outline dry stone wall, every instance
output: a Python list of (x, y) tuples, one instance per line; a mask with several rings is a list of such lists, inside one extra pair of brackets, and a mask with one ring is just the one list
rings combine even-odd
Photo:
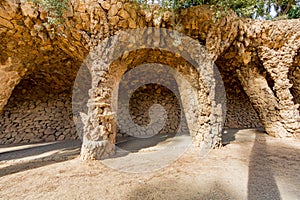
[(261, 123), (258, 115), (253, 108), (247, 96), (244, 92), (239, 92), (241, 93), (231, 93), (227, 94), (227, 110), (225, 124), (224, 126), (227, 128), (261, 128), (263, 127)]
[[(9, 102), (3, 111), (0, 117), (0, 138), (1, 144), (26, 143), (61, 140), (68, 139), (78, 139), (79, 135), (72, 119), (71, 97), (70, 94), (55, 94), (45, 95), (43, 99), (29, 98), (23, 88), (18, 86), (12, 95)], [(147, 92), (142, 90), (138, 90), (133, 97), (130, 104), (132, 106), (131, 113), (134, 122), (142, 126), (149, 124), (149, 108), (150, 104), (157, 103), (164, 106), (168, 113), (167, 125), (159, 132), (162, 134), (169, 134), (176, 133), (178, 128), (180, 112), (180, 106), (174, 103), (175, 96), (171, 94), (164, 95), (165, 99), (159, 95), (155, 96), (156, 89), (149, 87)], [(258, 117), (246, 96), (240, 95), (227, 97), (227, 111), (225, 127), (230, 128), (246, 128), (262, 127)], [(118, 130), (118, 137), (127, 137), (127, 135)], [(76, 119), (80, 124), (80, 118)], [(161, 100), (153, 100), (157, 98)]]
[(154, 84), (148, 84), (143, 87), (136, 90), (130, 100), (130, 114), (134, 123), (141, 126), (145, 126), (150, 123), (149, 110), (153, 104), (158, 104), (164, 107), (167, 113), (165, 125), (159, 132), (159, 134), (176, 134), (180, 124), (181, 116), (181, 112), (180, 105), (176, 96), (172, 91), (167, 88), (160, 85)]
[[(151, 120), (156, 120), (150, 118), (153, 117), (161, 121), (162, 125), (160, 130), (155, 130), (152, 134), (160, 133), (158, 134), (176, 134), (181, 124), (181, 107), (176, 96), (172, 91), (165, 87), (161, 85), (155, 84), (148, 84), (139, 88), (135, 91), (130, 99), (129, 104), (129, 113), (133, 123), (139, 126), (146, 128), (151, 122)], [(158, 112), (155, 116), (151, 116), (151, 107), (157, 104), (163, 107), (166, 116), (160, 116)], [(118, 136), (128, 136), (128, 131), (123, 131), (117, 127)], [(118, 115), (125, 116), (122, 112), (123, 109), (119, 106), (118, 111)], [(137, 129), (135, 135), (139, 136)], [(153, 135), (143, 135), (146, 137), (149, 137)], [(142, 131), (143, 133), (147, 133), (146, 131)]]
[(14, 90), (12, 95), (8, 103), (0, 116), (0, 144), (23, 143), (28, 143), (46, 141), (77, 139), (78, 137), (73, 119), (71, 103), (71, 96), (69, 92), (59, 94), (51, 93), (45, 88), (41, 87), (43, 84), (36, 86), (29, 80), (23, 80)]

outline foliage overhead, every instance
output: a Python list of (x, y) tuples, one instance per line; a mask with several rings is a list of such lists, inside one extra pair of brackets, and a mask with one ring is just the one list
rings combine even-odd
[(33, 3), (41, 6), (41, 8), (48, 12), (48, 17), (47, 15), (48, 23), (50, 24), (54, 24), (56, 25), (61, 23), (63, 18), (63, 14), (67, 8), (68, 6), (68, 0), (22, 0), (24, 1), (31, 2)]
[[(137, 2), (144, 4), (150, 4), (157, 3), (161, 5), (162, 7), (179, 11), (180, 9), (198, 5), (202, 5), (206, 4), (211, 5), (215, 5), (226, 10), (227, 9), (231, 9), (236, 12), (238, 16), (259, 19), (285, 19), (300, 18), (300, 0), (131, 0)], [(60, 24), (63, 18), (63, 12), (67, 9), (68, 5), (68, 0), (22, 0), (32, 2), (39, 5), (48, 12), (48, 24)]]
[(212, 5), (216, 5), (221, 8), (230, 9), (234, 10), (238, 16), (259, 19), (271, 19), (300, 18), (300, 0), (149, 0), (134, 0), (140, 3), (146, 4), (157, 3), (166, 8), (177, 10), (181, 10), (180, 9), (198, 5), (206, 5), (204, 4)]

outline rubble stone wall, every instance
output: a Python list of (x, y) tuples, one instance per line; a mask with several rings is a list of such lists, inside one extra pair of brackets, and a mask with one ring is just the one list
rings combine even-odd
[(139, 88), (135, 91), (130, 99), (129, 105), (130, 107), (130, 115), (134, 123), (140, 126), (147, 126), (151, 121), (149, 114), (149, 110), (153, 104), (158, 104), (164, 107), (165, 111), (166, 111), (167, 115), (166, 121), (164, 127), (157, 133), (162, 134), (176, 134), (178, 129), (180, 125), (181, 113), (181, 106), (176, 96), (172, 91), (165, 87), (157, 84), (148, 84)]
[(23, 80), (14, 90), (12, 95), (8, 103), (0, 116), (0, 144), (23, 143), (28, 143), (46, 141), (65, 140), (78, 138), (75, 125), (73, 121), (73, 117), (71, 103), (71, 97), (70, 92), (58, 93), (48, 92), (47, 87), (43, 88), (41, 82), (40, 85), (36, 85), (29, 80)]
[[(0, 116), (0, 138), (1, 144), (22, 143), (28, 143), (46, 141), (52, 141), (70, 139), (80, 139), (73, 120), (74, 118), (72, 111), (71, 102), (72, 97), (69, 91), (61, 94), (49, 93), (39, 87), (28, 87), (30, 80), (23, 80), (14, 90), (12, 95), (7, 105)], [(146, 126), (150, 120), (148, 111), (152, 104), (156, 103), (162, 105), (168, 113), (167, 122), (165, 126), (160, 132), (160, 134), (172, 134), (177, 132), (179, 127), (181, 111), (177, 97), (171, 91), (164, 87), (155, 85), (149, 85), (140, 88), (136, 91), (130, 100), (130, 113), (133, 121), (142, 126)], [(230, 94), (227, 98), (227, 112), (225, 124), (225, 128), (252, 128), (261, 126), (258, 116), (253, 109), (247, 97), (243, 92), (239, 94)], [(118, 137), (128, 136), (118, 131)]]
[(263, 127), (258, 116), (258, 115), (253, 108), (249, 99), (245, 93), (243, 92), (239, 92), (241, 93), (231, 93), (227, 94), (227, 112), (224, 126), (227, 128), (259, 128)]

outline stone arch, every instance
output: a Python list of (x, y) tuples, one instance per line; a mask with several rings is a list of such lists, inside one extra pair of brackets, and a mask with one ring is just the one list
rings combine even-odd
[(48, 66), (48, 69), (42, 66), (39, 69), (25, 75), (13, 89), (7, 104), (0, 115), (0, 138), (2, 144), (19, 143), (23, 143), (48, 142), (58, 140), (78, 139), (75, 125), (72, 116), (71, 102), (72, 83), (76, 76), (76, 71), (79, 66), (74, 64), (71, 60), (66, 60), (65, 63), (67, 70), (57, 65)]
[[(205, 129), (199, 124), (206, 124), (210, 111), (210, 106), (208, 94), (204, 82), (197, 72), (195, 68), (181, 57), (173, 57), (174, 55), (169, 52), (164, 51), (160, 51), (156, 49), (144, 49), (129, 53), (128, 58), (118, 60), (111, 65), (111, 70), (109, 74), (112, 74), (115, 80), (112, 98), (113, 100), (112, 105), (114, 114), (118, 111), (120, 106), (125, 104), (130, 100), (125, 97), (130, 97), (138, 87), (151, 83), (161, 84), (171, 90), (177, 97), (183, 110), (184, 110), (182, 114), (187, 113), (188, 128), (190, 131), (195, 143), (199, 144), (203, 139), (203, 134), (196, 131)], [(126, 84), (130, 89), (121, 88), (121, 90), (125, 90), (127, 94), (120, 95), (120, 83), (124, 80), (122, 78), (134, 69), (137, 74), (131, 75), (130, 83)], [(121, 63), (126, 63), (126, 59), (138, 54), (141, 59), (134, 64), (130, 63), (121, 65)], [(125, 114), (127, 109), (129, 112), (129, 104), (122, 114), (128, 117), (124, 118), (130, 118), (129, 113)], [(116, 105), (121, 95), (123, 99), (121, 104)], [(117, 76), (118, 78), (113, 75), (124, 72), (121, 76)], [(139, 64), (148, 62), (150, 60), (150, 64), (141, 65)], [(127, 123), (131, 124), (133, 123), (130, 119)], [(149, 56), (155, 57), (149, 60)], [(165, 60), (161, 61), (163, 57)], [(141, 79), (138, 77), (144, 77)], [(164, 63), (165, 65), (159, 64)]]
[[(196, 108), (194, 120), (198, 121), (199, 127), (194, 127), (197, 132), (193, 137), (196, 144), (199, 145), (201, 141), (205, 147), (213, 147), (221, 140), (219, 133), (222, 129), (222, 124), (224, 120), (224, 88), (222, 88), (221, 79), (216, 78), (218, 74), (212, 63), (205, 54), (205, 49), (197, 42), (179, 33), (165, 29), (146, 28), (126, 31), (105, 40), (89, 55), (85, 62), (91, 72), (92, 80), (92, 85), (89, 91), (88, 110), (87, 114), (81, 114), (84, 124), (84, 135), (81, 155), (83, 159), (100, 159), (105, 158), (113, 154), (116, 135), (116, 119), (112, 104), (112, 98), (120, 81), (124, 73), (133, 67), (143, 63), (154, 63), (169, 64), (175, 63), (172, 67), (178, 72), (188, 77), (188, 81), (192, 88), (184, 91), (184, 79), (176, 77), (182, 98), (182, 102), (189, 101), (197, 105), (201, 102), (205, 102), (204, 106)], [(196, 102), (187, 99), (192, 90), (196, 91)], [(193, 106), (185, 106), (185, 109), (193, 109)], [(140, 56), (129, 56), (136, 53)], [(149, 56), (149, 50), (153, 53)], [(146, 59), (141, 55), (147, 55)], [(194, 124), (191, 120), (189, 124)]]

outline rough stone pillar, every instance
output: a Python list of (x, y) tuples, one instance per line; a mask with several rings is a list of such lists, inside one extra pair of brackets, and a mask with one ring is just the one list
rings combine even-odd
[(88, 114), (80, 113), (84, 125), (83, 142), (81, 150), (81, 158), (84, 160), (98, 160), (102, 159), (107, 158), (114, 154), (115, 143), (116, 133), (116, 126), (115, 115), (112, 111), (111, 104), (111, 100), (113, 83), (108, 83), (109, 76), (107, 71), (108, 66), (95, 60), (89, 69), (91, 73), (91, 88), (89, 91), (89, 99), (87, 104), (88, 110)]
[[(260, 117), (261, 121), (264, 126), (267, 133), (273, 136), (280, 137), (286, 137), (290, 136), (299, 130), (299, 122), (295, 121), (299, 118), (299, 114), (297, 110), (297, 106), (292, 102), (286, 90), (289, 86), (288, 82), (282, 82), (283, 85), (279, 85), (275, 83), (276, 92), (275, 94), (269, 86), (265, 76), (259, 73), (258, 68), (250, 65), (249, 66), (243, 67), (237, 71), (239, 79), (254, 108)], [(280, 97), (277, 96), (279, 93)]]
[(102, 88), (92, 88), (90, 91), (90, 98), (88, 102), (88, 115), (81, 113), (82, 120), (85, 125), (84, 128), (83, 142), (81, 150), (81, 159), (85, 160), (97, 159), (96, 160), (107, 158), (113, 154), (114, 154), (114, 148), (116, 132), (116, 124), (115, 120), (114, 113), (111, 112), (111, 108), (109, 103), (106, 102), (109, 100), (110, 94), (110, 88), (100, 87)]
[[(300, 103), (300, 56), (297, 56), (295, 60), (294, 67), (293, 65), (291, 69), (290, 67), (289, 78), (293, 85), (292, 89), (295, 103)], [(298, 109), (299, 111), (299, 108)]]
[[(264, 67), (270, 75), (273, 81), (274, 81), (274, 85), (273, 90), (276, 96), (277, 100), (277, 104), (278, 114), (281, 119), (281, 123), (282, 123), (287, 132), (291, 134), (300, 133), (300, 118), (298, 109), (299, 105), (293, 102), (293, 97), (290, 90), (292, 87), (291, 81), (289, 80), (288, 75), (290, 66), (293, 64), (293, 59), (295, 55), (295, 51), (298, 46), (296, 41), (292, 46), (289, 42), (278, 51), (273, 50), (266, 47), (259, 47), (259, 55), (263, 63)], [(282, 136), (288, 136), (286, 135), (279, 135)]]

